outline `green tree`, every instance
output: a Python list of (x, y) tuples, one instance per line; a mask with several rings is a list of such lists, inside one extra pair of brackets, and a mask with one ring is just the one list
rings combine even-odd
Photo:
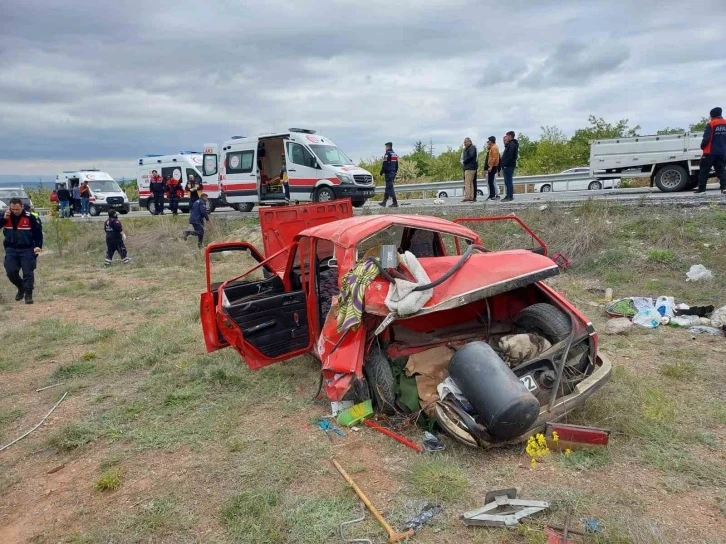
[(613, 124), (607, 122), (602, 118), (598, 118), (591, 114), (588, 118), (589, 126), (585, 128), (576, 130), (570, 141), (572, 148), (573, 164), (579, 166), (588, 164), (590, 153), (590, 141), (598, 139), (603, 139), (638, 136), (638, 132), (641, 128), (638, 124), (634, 127), (630, 128), (628, 119), (623, 119)]
[(656, 133), (658, 135), (679, 134), (687, 131), (681, 128), (676, 128), (666, 127), (666, 128), (658, 130)]
[(689, 126), (689, 130), (692, 132), (703, 132), (705, 129), (709, 121), (709, 117), (702, 117), (701, 120), (696, 123)]

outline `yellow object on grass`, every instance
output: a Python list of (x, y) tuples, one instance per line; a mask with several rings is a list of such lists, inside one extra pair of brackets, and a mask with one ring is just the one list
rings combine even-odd
[(349, 427), (358, 423), (364, 419), (373, 415), (372, 401), (370, 399), (355, 405), (345, 410), (338, 415), (337, 421), (339, 425)]

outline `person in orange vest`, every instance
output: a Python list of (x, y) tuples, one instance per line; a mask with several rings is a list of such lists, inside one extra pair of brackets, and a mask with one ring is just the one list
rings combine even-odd
[[(3, 229), (5, 254), (4, 265), (8, 279), (16, 286), (17, 290), (15, 300), (20, 302), (24, 298), (26, 304), (33, 304), (34, 273), (37, 263), (37, 257), (41, 252), (43, 244), (43, 236), (41, 224), (37, 217), (25, 210), (22, 201), (18, 198), (12, 198), (9, 203), (9, 207), (4, 214), (4, 225)], [(19, 275), (22, 270), (23, 276)]]
[(721, 106), (711, 109), (709, 122), (705, 128), (701, 147), (703, 154), (700, 162), (699, 171), (699, 181), (698, 186), (693, 193), (704, 193), (705, 191), (711, 168), (714, 168), (716, 176), (719, 180), (721, 193), (726, 195), (726, 120), (723, 119)]
[(157, 215), (164, 213), (164, 201), (165, 183), (162, 177), (158, 174), (157, 170), (153, 170), (151, 179), (150, 180), (149, 188), (152, 194), (155, 209), (154, 214)]
[[(167, 196), (169, 200), (169, 207), (173, 215), (178, 215), (180, 181), (171, 176), (166, 183)], [(183, 188), (182, 191), (183, 194)]]

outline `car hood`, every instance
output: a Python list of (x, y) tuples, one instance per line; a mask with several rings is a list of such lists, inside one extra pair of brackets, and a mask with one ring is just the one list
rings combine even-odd
[(358, 166), (354, 165), (337, 166), (329, 165), (329, 167), (333, 169), (336, 173), (349, 173), (354, 175), (357, 174), (366, 174), (370, 175), (370, 172)]
[[(432, 297), (416, 315), (451, 309), (461, 306), (558, 275), (560, 268), (549, 258), (527, 250), (509, 250), (486, 253), (474, 253), (467, 261), (453, 276), (434, 288)], [(379, 276), (367, 288), (365, 296), (365, 311), (370, 314), (384, 316), (391, 312), (384, 303), (389, 289), (389, 281)], [(459, 262), (460, 256), (418, 258), (419, 262), (433, 283)]]

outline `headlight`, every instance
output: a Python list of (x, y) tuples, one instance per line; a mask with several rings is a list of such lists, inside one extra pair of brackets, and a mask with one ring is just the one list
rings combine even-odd
[(337, 177), (341, 182), (342, 183), (354, 183), (354, 180), (352, 175), (347, 173), (339, 173), (335, 175), (337, 176)]

